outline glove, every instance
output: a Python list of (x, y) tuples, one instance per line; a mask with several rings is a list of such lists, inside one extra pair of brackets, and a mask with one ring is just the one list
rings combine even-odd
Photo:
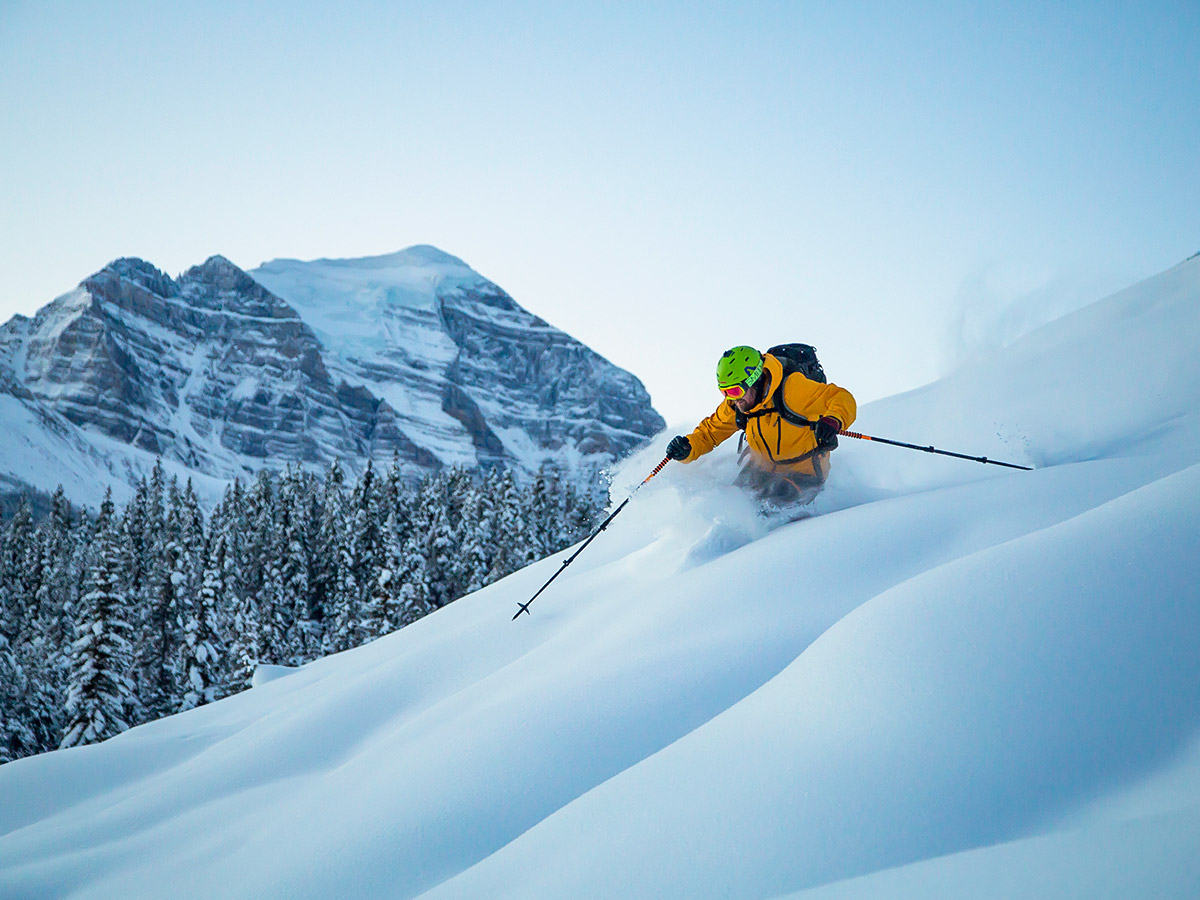
[(838, 446), (837, 434), (842, 430), (842, 423), (837, 418), (830, 416), (822, 416), (813, 428), (818, 448), (825, 449), (832, 449)]
[(676, 436), (671, 440), (667, 446), (666, 453), (667, 458), (678, 461), (686, 459), (691, 453), (692, 448), (687, 437), (681, 436)]

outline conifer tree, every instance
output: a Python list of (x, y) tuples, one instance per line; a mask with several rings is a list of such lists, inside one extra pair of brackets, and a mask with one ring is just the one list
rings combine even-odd
[(397, 594), (400, 611), (400, 626), (410, 624), (433, 611), (435, 607), (430, 596), (426, 568), (426, 553), (423, 537), (417, 528), (412, 528), (401, 545), (399, 584)]
[(309, 617), (312, 572), (314, 568), (313, 547), (307, 522), (309, 515), (306, 484), (299, 470), (289, 466), (281, 478), (278, 503), (280, 522), (281, 581), (281, 602), (286, 609), (288, 630), (284, 638), (288, 652), (282, 655), (288, 664), (298, 664), (307, 658), (313, 627)]
[(432, 608), (437, 609), (452, 601), (456, 595), (454, 581), (455, 572), (456, 530), (453, 521), (454, 511), (450, 499), (450, 490), (453, 483), (452, 476), (438, 474), (431, 477), (423, 490), (417, 518), (416, 530), (424, 545), (425, 590)]
[(121, 555), (110, 489), (106, 494), (97, 523), (96, 537), (74, 621), (75, 638), (71, 648), (68, 688), (65, 704), (65, 730), (61, 743), (64, 748), (101, 741), (126, 729), (135, 706), (131, 640), (132, 630), (127, 618), (126, 598), (120, 593), (119, 572)]
[(492, 493), (497, 498), (494, 516), (495, 520), (491, 570), (488, 577), (489, 583), (517, 570), (526, 563), (526, 525), (522, 517), (524, 505), (518, 487), (510, 471), (505, 471), (499, 475)]
[(78, 581), (74, 569), (76, 552), (75, 541), (75, 517), (60, 485), (52, 496), (50, 512), (40, 530), (40, 551), (42, 558), (43, 581), (37, 598), (38, 628), (48, 652), (65, 647), (68, 640), (70, 628), (69, 612)]
[(65, 694), (69, 643), (72, 636), (71, 612), (79, 582), (78, 553), (71, 509), (60, 486), (51, 499), (50, 512), (39, 525), (36, 535), (36, 550), (40, 559), (40, 581), (34, 603), (34, 622), (19, 659), (26, 682), (25, 708), (21, 718), (35, 736), (37, 752), (57, 746), (61, 737), (62, 723), (62, 698)]
[(382, 550), (379, 487), (372, 461), (368, 459), (367, 464), (352, 493), (352, 519), (351, 534), (354, 577), (364, 599), (378, 569)]
[(455, 580), (462, 595), (470, 593), (490, 583), (492, 573), (495, 519), (495, 508), (486, 483), (474, 482), (467, 490), (457, 536), (458, 551), (456, 556), (459, 571)]
[(8, 639), (4, 634), (0, 634), (0, 764), (39, 752), (44, 748), (37, 738), (30, 723), (32, 712), (29, 707), (29, 681)]
[(260, 658), (261, 637), (256, 606), (252, 590), (243, 574), (247, 561), (240, 542), (236, 540), (239, 530), (245, 527), (244, 510), (240, 504), (244, 497), (233, 503), (222, 517), (214, 539), (223, 542), (225, 559), (222, 581), (225, 597), (218, 617), (222, 623), (221, 632), (227, 636), (223, 670), (225, 689), (231, 693), (249, 687)]
[(150, 719), (170, 714), (179, 707), (179, 678), (177, 663), (182, 635), (183, 599), (188, 590), (190, 563), (187, 552), (185, 531), (189, 517), (184, 498), (176, 479), (172, 478), (167, 486), (165, 506), (155, 562), (149, 575), (152, 585), (144, 631), (139, 642), (140, 698)]
[(244, 631), (250, 617), (247, 596), (245, 572), (246, 496), (239, 479), (235, 479), (233, 483), (226, 491), (221, 503), (210, 521), (210, 541), (219, 539), (224, 542), (224, 572), (222, 578), (224, 594), (217, 607), (217, 631), (223, 638), (224, 647), (222, 674), (223, 690), (232, 692), (248, 685), (248, 681), (243, 681), (239, 667), (243, 661)]
[[(379, 520), (384, 523), (392, 513), (396, 514), (399, 527), (404, 517), (404, 513), (402, 497), (404, 493), (403, 482), (398, 451), (395, 451), (386, 476), (383, 480), (380, 496), (380, 513)], [(398, 527), (398, 533), (403, 529)]]
[(0, 608), (3, 612), (3, 620), (0, 624), (13, 647), (19, 652), (22, 645), (29, 640), (34, 626), (35, 600), (38, 583), (37, 573), (30, 571), (30, 559), (37, 555), (35, 535), (28, 496), (22, 496), (11, 520), (7, 522), (0, 537)]
[(30, 723), (32, 717), (29, 679), (17, 644), (23, 643), (30, 630), (31, 609), (28, 588), (21, 571), (22, 562), (28, 551), (24, 543), (31, 539), (27, 503), (23, 500), (12, 518), (0, 530), (0, 764), (37, 751), (38, 743)]
[(527, 532), (529, 545), (527, 549), (526, 561), (530, 562), (543, 558), (558, 548), (560, 522), (556, 501), (556, 480), (544, 463), (534, 480), (527, 508)]
[(335, 459), (327, 470), (322, 487), (316, 557), (311, 596), (310, 621), (320, 623), (322, 640), (322, 652), (329, 652), (336, 644), (333, 623), (342, 602), (341, 587), (344, 583), (341, 571), (345, 555), (344, 548), (346, 526), (345, 515), (344, 475), (339, 464)]
[(344, 491), (344, 476), (340, 466), (335, 462), (328, 471), (324, 494), (324, 507), (321, 533), (323, 602), (326, 626), (326, 652), (338, 652), (356, 646), (356, 635), (361, 609), (360, 589), (356, 577), (355, 540), (352, 531), (354, 510)]
[(180, 707), (184, 710), (214, 701), (222, 684), (220, 640), (217, 610), (226, 596), (227, 533), (222, 529), (213, 534), (202, 571), (201, 584), (192, 602), (186, 607), (178, 668), (183, 680)]
[(364, 622), (368, 615), (366, 608), (371, 602), (377, 586), (382, 552), (381, 529), (377, 520), (379, 508), (373, 463), (369, 459), (366, 468), (352, 491), (344, 537), (342, 562), (339, 567), (339, 583), (341, 599), (335, 623), (335, 648), (339, 650), (357, 646), (374, 636), (365, 629)]
[(382, 544), (382, 557), (378, 572), (372, 584), (372, 590), (363, 611), (362, 631), (364, 639), (369, 640), (391, 632), (402, 624), (401, 594), (404, 572), (403, 548), (394, 510), (389, 516), (381, 532)]
[(253, 589), (255, 617), (255, 654), (260, 662), (281, 663), (289, 658), (287, 639), (291, 623), (291, 605), (285, 599), (283, 587), (283, 539), (277, 518), (276, 491), (271, 474), (265, 470), (259, 475), (251, 494), (253, 518), (250, 547), (254, 557), (251, 570), (254, 574)]

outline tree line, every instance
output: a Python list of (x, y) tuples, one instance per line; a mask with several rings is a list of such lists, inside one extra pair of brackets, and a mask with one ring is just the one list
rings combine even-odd
[(382, 636), (583, 537), (590, 531), (601, 507), (544, 471), (526, 485), (505, 471), (444, 470), (412, 485), (394, 464), (382, 474), (371, 463), (351, 482), (336, 462), (321, 477), (293, 466), (279, 473), (264, 470), (247, 486), (235, 480), (207, 518), (189, 481), (181, 486), (157, 465), (120, 511), (108, 494), (98, 510), (75, 510), (58, 488), (40, 522), (23, 502), (0, 528), (0, 763), (47, 750), (101, 741), (140, 723), (216, 700), (246, 688), (259, 663), (296, 665)]

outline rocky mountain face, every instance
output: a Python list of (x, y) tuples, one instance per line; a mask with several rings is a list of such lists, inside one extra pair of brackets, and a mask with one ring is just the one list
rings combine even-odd
[(230, 479), (294, 462), (320, 469), (336, 458), (357, 469), (369, 458), (390, 462), (395, 453), (412, 478), (445, 466), (507, 466), (530, 473), (545, 464), (579, 480), (587, 478), (664, 427), (640, 381), (527, 311), (500, 289), (460, 261), (429, 246), (360, 260), (274, 261), (249, 274), (217, 255), (174, 280), (141, 259), (119, 259), (28, 318), (16, 316), (0, 329), (0, 409), (9, 432), (0, 444), (0, 490), (26, 486), (48, 491), (61, 482), (70, 498), (91, 503), (108, 483), (119, 495), (160, 457), (175, 474), (194, 479), (200, 492), (215, 496)]

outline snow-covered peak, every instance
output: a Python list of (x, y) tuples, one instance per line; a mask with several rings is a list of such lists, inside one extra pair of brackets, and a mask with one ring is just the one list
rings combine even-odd
[(394, 253), (356, 258), (335, 259), (323, 258), (318, 262), (363, 269), (380, 268), (443, 266), (469, 270), (469, 266), (459, 258), (429, 244), (417, 244)]
[(278, 259), (267, 262), (250, 273), (258, 281), (288, 299), (314, 305), (328, 311), (350, 307), (357, 308), (399, 306), (431, 308), (440, 289), (476, 286), (490, 283), (461, 260), (430, 245), (418, 245), (391, 254), (359, 258), (314, 260)]
[(490, 283), (460, 260), (433, 247), (420, 245), (388, 255), (351, 259), (322, 259), (311, 261), (278, 258), (250, 271), (251, 277), (289, 302), (318, 334), (326, 348), (360, 358), (363, 354), (386, 349), (390, 343), (385, 322), (406, 310), (430, 314), (436, 314), (439, 296)]

